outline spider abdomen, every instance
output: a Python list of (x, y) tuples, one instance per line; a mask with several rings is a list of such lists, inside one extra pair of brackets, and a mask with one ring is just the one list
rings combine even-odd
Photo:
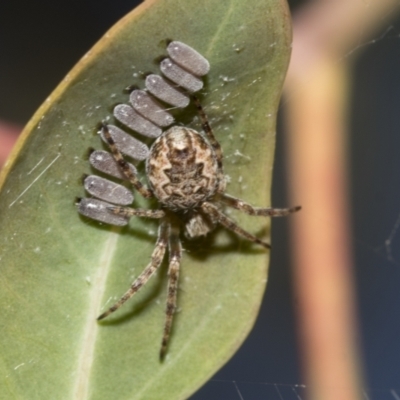
[(152, 145), (146, 165), (146, 171), (150, 186), (154, 194), (163, 205), (172, 210), (178, 210), (193, 209), (209, 198), (216, 192), (218, 185), (218, 165), (214, 151), (204, 137), (194, 130), (184, 127), (174, 126), (162, 134)]

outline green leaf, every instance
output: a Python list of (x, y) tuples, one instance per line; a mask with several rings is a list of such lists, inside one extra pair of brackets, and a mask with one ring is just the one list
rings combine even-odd
[[(133, 82), (143, 87), (142, 72), (159, 72), (157, 57), (165, 54), (165, 39), (180, 40), (192, 46), (210, 61), (211, 71), (206, 78), (202, 101), (225, 155), (225, 172), (230, 177), (227, 192), (259, 206), (268, 206), (274, 146), (277, 107), (289, 57), (290, 35), (288, 11), (284, 0), (230, 0), (165, 0), (147, 2), (128, 15), (109, 31), (78, 64), (44, 103), (27, 126), (1, 178), (0, 217), (0, 294), (2, 329), (0, 343), (0, 383), (2, 399), (182, 399), (188, 397), (230, 358), (245, 338), (254, 323), (266, 284), (268, 252), (219, 229), (203, 240), (185, 242), (177, 313), (166, 360), (161, 364), (158, 355), (163, 328), (167, 278), (165, 265), (144, 289), (107, 321), (98, 323), (95, 318), (115, 299), (120, 297), (147, 264), (155, 242), (157, 225), (154, 221), (132, 219), (128, 228), (119, 229), (99, 224), (78, 215), (73, 198), (85, 196), (80, 177), (90, 171), (86, 155), (88, 148), (102, 148), (101, 141), (95, 133), (99, 122), (111, 116), (112, 105), (129, 100), (124, 88)], [(235, 213), (234, 217), (248, 230), (269, 239), (268, 221)], [(182, 117), (193, 128), (200, 130), (198, 121), (192, 122), (193, 109)], [(136, 195), (138, 205), (155, 207)]]

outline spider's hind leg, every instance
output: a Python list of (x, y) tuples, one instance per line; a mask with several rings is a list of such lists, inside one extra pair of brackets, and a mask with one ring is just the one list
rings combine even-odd
[(219, 169), (222, 171), (222, 163), (223, 155), (221, 146), (217, 140), (209, 123), (208, 118), (201, 104), (199, 99), (194, 95), (192, 95), (192, 98), (196, 107), (202, 123), (202, 127), (209, 141), (215, 152), (217, 159)]
[(103, 123), (102, 127), (102, 131), (109, 147), (111, 151), (113, 157), (117, 163), (120, 169), (126, 178), (143, 197), (148, 198), (153, 197), (153, 193), (144, 185), (140, 181), (137, 176), (132, 170), (129, 165), (125, 160), (122, 154), (118, 148), (114, 140), (111, 135), (107, 125)]
[(225, 190), (225, 180), (223, 172), (223, 152), (220, 144), (216, 138), (211, 127), (206, 114), (201, 104), (199, 99), (194, 95), (191, 96), (197, 109), (202, 125), (203, 130), (205, 134), (215, 153), (218, 169), (218, 179), (219, 183), (218, 192), (221, 193)]
[(233, 208), (244, 212), (249, 215), (256, 216), (266, 216), (275, 217), (286, 216), (301, 209), (301, 206), (295, 206), (297, 207), (278, 209), (280, 208), (262, 208), (254, 207), (248, 203), (240, 199), (231, 196), (226, 194), (220, 194), (217, 199), (228, 206)]
[(236, 223), (224, 214), (213, 204), (208, 202), (204, 202), (201, 207), (206, 214), (210, 215), (213, 220), (214, 221), (219, 223), (227, 229), (248, 240), (261, 245), (264, 247), (270, 249), (271, 245), (259, 239), (255, 236), (248, 232), (242, 228)]
[(155, 210), (151, 209), (142, 209), (120, 206), (110, 206), (106, 208), (111, 211), (114, 214), (125, 217), (130, 217), (135, 216), (139, 217), (159, 219), (164, 217), (166, 213), (162, 210), (158, 209)]

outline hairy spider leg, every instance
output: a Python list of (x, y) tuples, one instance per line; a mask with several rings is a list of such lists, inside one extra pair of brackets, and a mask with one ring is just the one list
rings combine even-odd
[(214, 134), (212, 129), (209, 123), (208, 118), (198, 98), (194, 95), (192, 95), (193, 100), (198, 111), (202, 123), (202, 127), (208, 139), (216, 154), (219, 168), (222, 169), (222, 162), (223, 156), (222, 149)]
[(96, 319), (100, 320), (103, 319), (120, 308), (120, 307), (144, 286), (151, 277), (152, 277), (159, 267), (164, 257), (168, 240), (169, 230), (169, 224), (163, 220), (160, 225), (158, 233), (158, 238), (156, 243), (155, 248), (152, 254), (150, 262), (144, 270), (135, 280), (132, 284), (128, 291), (112, 306), (108, 310), (102, 314)]
[(153, 193), (144, 185), (140, 181), (135, 173), (131, 169), (128, 164), (125, 160), (122, 154), (117, 147), (114, 140), (111, 135), (106, 124), (102, 124), (102, 131), (111, 151), (113, 157), (117, 163), (122, 172), (129, 181), (134, 187), (143, 197), (148, 198), (153, 197)]
[(172, 225), (170, 230), (169, 249), (169, 258), (168, 281), (168, 292), (165, 313), (165, 322), (160, 352), (160, 360), (162, 361), (165, 356), (169, 340), (173, 321), (173, 316), (176, 310), (178, 286), (180, 264), (182, 252), (181, 243), (179, 237), (179, 227), (176, 225)]
[(191, 96), (197, 109), (202, 123), (202, 127), (216, 155), (218, 170), (218, 178), (220, 182), (219, 192), (222, 192), (225, 188), (223, 172), (223, 154), (221, 146), (217, 140), (209, 123), (208, 118), (198, 98), (194, 95)]
[(207, 214), (210, 215), (213, 220), (219, 223), (227, 229), (248, 240), (261, 245), (266, 248), (271, 248), (270, 244), (267, 243), (259, 239), (255, 236), (248, 232), (242, 228), (220, 211), (219, 212), (218, 208), (209, 202), (204, 202), (201, 206), (202, 210)]
[(290, 208), (282, 208), (284, 209), (276, 208), (262, 208), (254, 207), (248, 203), (242, 200), (226, 194), (219, 194), (217, 199), (224, 203), (224, 204), (233, 208), (244, 212), (249, 215), (256, 216), (264, 216), (277, 217), (286, 216), (301, 209), (301, 206), (298, 206)]
[(155, 210), (149, 209), (137, 209), (129, 207), (117, 206), (110, 206), (106, 208), (111, 211), (113, 213), (117, 215), (128, 217), (136, 216), (139, 217), (159, 219), (164, 217), (165, 216), (165, 212), (164, 211), (159, 209)]

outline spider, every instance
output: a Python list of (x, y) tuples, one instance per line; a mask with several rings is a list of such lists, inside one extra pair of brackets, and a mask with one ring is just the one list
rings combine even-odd
[(141, 209), (122, 206), (110, 206), (106, 208), (114, 214), (128, 218), (133, 216), (160, 219), (157, 241), (149, 263), (142, 273), (137, 277), (123, 296), (97, 319), (101, 320), (117, 310), (146, 284), (159, 268), (164, 258), (167, 247), (169, 253), (168, 290), (165, 313), (166, 314), (160, 352), (160, 360), (164, 360), (170, 336), (174, 313), (176, 309), (179, 274), (182, 252), (180, 234), (183, 229), (188, 239), (206, 235), (218, 224), (246, 239), (269, 249), (270, 245), (243, 229), (221, 211), (226, 206), (239, 210), (251, 216), (267, 216), (271, 217), (282, 216), (298, 211), (300, 207), (279, 209), (275, 208), (256, 208), (242, 200), (231, 196), (225, 193), (225, 180), (223, 170), (223, 154), (220, 144), (216, 139), (198, 98), (192, 94), (191, 98), (198, 110), (204, 134), (183, 126), (173, 126), (161, 134), (151, 146), (149, 155), (146, 160), (146, 171), (148, 186), (144, 185), (138, 178), (137, 174), (124, 159), (106, 125), (102, 125), (102, 133), (120, 170), (138, 192), (145, 198), (157, 198), (160, 207), (156, 209)]

